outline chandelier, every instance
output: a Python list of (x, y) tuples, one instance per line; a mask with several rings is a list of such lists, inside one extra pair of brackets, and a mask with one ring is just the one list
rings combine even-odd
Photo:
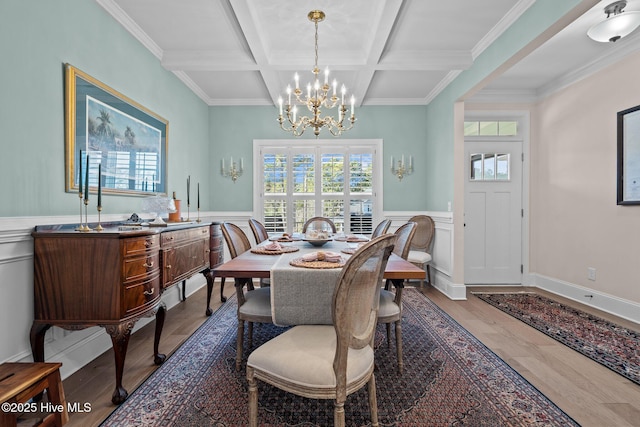
[[(333, 136), (340, 136), (342, 132), (350, 130), (353, 126), (356, 120), (354, 112), (355, 102), (354, 95), (350, 97), (351, 108), (347, 123), (343, 124), (347, 114), (347, 107), (345, 103), (346, 89), (344, 85), (341, 86), (340, 97), (337, 93), (338, 82), (334, 79), (330, 86), (329, 81), (329, 68), (324, 69), (324, 84), (320, 82), (320, 71), (318, 67), (318, 22), (324, 21), (325, 13), (319, 10), (314, 10), (308, 13), (308, 19), (315, 23), (315, 64), (313, 70), (313, 83), (309, 82), (306, 88), (306, 97), (299, 86), (299, 76), (296, 72), (294, 79), (296, 84), (293, 90), (290, 85), (286, 87), (287, 103), (283, 105), (283, 97), (278, 97), (279, 109), (278, 121), (283, 130), (290, 132), (295, 136), (301, 136), (309, 126), (314, 129), (314, 134), (318, 137), (322, 128), (326, 127)], [(321, 108), (332, 109), (337, 107), (337, 118), (329, 115), (321, 117)], [(302, 111), (298, 111), (298, 105), (306, 107), (310, 114), (309, 116), (302, 115)]]

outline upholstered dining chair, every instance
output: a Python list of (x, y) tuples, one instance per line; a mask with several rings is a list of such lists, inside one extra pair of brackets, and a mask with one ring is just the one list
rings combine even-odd
[(377, 319), (377, 309), (382, 278), (387, 262), (395, 241), (395, 236), (388, 234), (377, 238), (366, 244), (347, 261), (341, 272), (333, 294), (332, 311), (333, 325), (299, 325), (290, 329), (254, 350), (249, 356), (247, 363), (247, 378), (249, 386), (249, 426), (258, 426), (258, 394), (257, 379), (291, 393), (311, 399), (334, 399), (334, 426), (345, 426), (344, 404), (347, 396), (368, 384), (369, 401), (372, 426), (378, 426), (373, 343)]
[(249, 219), (249, 224), (255, 239), (257, 245), (269, 239), (268, 233), (263, 223), (253, 218)]
[[(236, 279), (237, 311), (238, 324), (237, 328), (236, 361), (236, 369), (239, 370), (241, 364), (243, 352), (244, 330), (244, 323), (248, 321), (248, 346), (252, 347), (253, 329), (253, 322), (266, 323), (272, 323), (271, 311), (270, 288), (268, 287), (253, 288), (252, 279)], [(249, 240), (244, 232), (237, 225), (223, 221), (221, 228), (232, 259), (243, 253), (251, 248)], [(224, 278), (222, 278), (221, 287), (224, 287)], [(243, 290), (246, 284), (247, 291)]]
[(373, 231), (372, 236), (371, 234), (371, 239), (373, 239), (381, 235), (386, 234), (390, 226), (392, 221), (388, 219), (384, 219), (379, 223)]
[[(409, 219), (409, 221), (416, 222), (417, 226), (416, 232), (411, 244), (411, 247), (408, 255), (407, 260), (422, 269), (426, 271), (427, 279), (430, 286), (431, 284), (430, 264), (432, 260), (432, 255), (431, 255), (435, 229), (435, 225), (433, 220), (430, 216), (424, 215), (417, 215)], [(424, 286), (424, 280), (420, 280), (420, 285)]]
[(306, 233), (307, 231), (316, 230), (320, 231), (322, 230), (331, 232), (335, 234), (337, 231), (336, 227), (334, 223), (331, 219), (324, 217), (312, 217), (305, 222), (303, 226), (302, 233)]
[[(398, 370), (401, 374), (403, 370), (402, 337), (402, 300), (403, 284), (398, 284), (392, 288), (391, 283), (388, 279), (385, 284), (385, 288), (380, 291), (380, 304), (378, 314), (378, 322), (386, 324), (387, 345), (390, 347), (391, 337), (391, 323), (395, 324), (396, 351), (397, 355)], [(416, 230), (416, 222), (408, 222), (397, 229), (395, 233), (396, 240), (393, 253), (406, 260), (410, 246)]]

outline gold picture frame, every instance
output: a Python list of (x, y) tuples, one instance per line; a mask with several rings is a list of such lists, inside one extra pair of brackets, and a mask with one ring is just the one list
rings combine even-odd
[(74, 192), (86, 185), (85, 177), (87, 166), (89, 170), (88, 180), (90, 191), (97, 192), (99, 168), (102, 175), (100, 180), (103, 193), (149, 196), (153, 194), (167, 194), (168, 121), (117, 91), (69, 64), (65, 64), (65, 150), (66, 192)]

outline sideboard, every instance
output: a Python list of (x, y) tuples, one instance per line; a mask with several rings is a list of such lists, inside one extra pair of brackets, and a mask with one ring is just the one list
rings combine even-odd
[(123, 369), (131, 330), (140, 318), (155, 315), (154, 364), (164, 363), (165, 355), (159, 352), (159, 344), (164, 322), (166, 308), (160, 297), (164, 290), (182, 281), (184, 290), (185, 280), (198, 272), (204, 274), (208, 286), (207, 314), (210, 314), (209, 302), (213, 283), (211, 269), (222, 263), (222, 243), (219, 223), (181, 223), (162, 227), (131, 227), (118, 224), (103, 224), (103, 231), (77, 232), (74, 225), (38, 226), (32, 234), (34, 241), (34, 320), (30, 334), (30, 338), (34, 362), (44, 362), (44, 334), (52, 325), (75, 331), (96, 325), (104, 327), (111, 338), (114, 352), (116, 384), (112, 399), (113, 404), (121, 404), (129, 394), (122, 384)]

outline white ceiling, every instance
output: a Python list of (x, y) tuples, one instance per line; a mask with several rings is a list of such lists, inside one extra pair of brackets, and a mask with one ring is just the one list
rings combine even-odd
[[(484, 0), (460, 1), (426, 0), (295, 0), (95, 0), (160, 59), (163, 66), (174, 73), (209, 105), (273, 105), (298, 71), (302, 87), (311, 80), (314, 57), (314, 24), (306, 18), (309, 11), (319, 9), (326, 13), (326, 19), (319, 23), (319, 68), (329, 67), (333, 78), (344, 84), (360, 105), (426, 105), (456, 76), (471, 65), (476, 57), (533, 4), (536, 0)], [(586, 37), (586, 29), (604, 17), (603, 8), (610, 1), (603, 1), (522, 61), (491, 82), (472, 99), (480, 101), (531, 101), (543, 96), (640, 46), (640, 36), (634, 34), (615, 43), (597, 43)], [(628, 0), (627, 10), (640, 10), (640, 0)]]

